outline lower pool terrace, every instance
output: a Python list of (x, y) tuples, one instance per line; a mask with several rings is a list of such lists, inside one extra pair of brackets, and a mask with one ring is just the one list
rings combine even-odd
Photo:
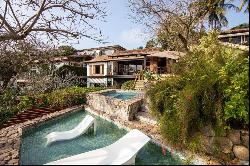
[[(23, 133), (22, 138), (20, 153), (20, 165), (39, 165), (43, 164), (68, 157), (100, 148), (104, 147), (113, 143), (126, 134), (128, 132), (124, 129), (120, 128), (114, 124), (103, 119), (84, 110), (80, 110), (71, 113), (66, 116), (63, 116), (47, 122), (39, 126), (26, 129)], [(163, 151), (162, 148), (152, 142), (148, 142), (139, 152), (136, 158), (136, 165), (172, 165), (181, 164), (181, 160), (179, 157), (172, 154), (168, 151)], [(75, 127), (86, 115), (90, 115), (97, 119), (97, 130), (95, 135), (91, 129), (88, 133), (81, 136), (75, 139), (68, 141), (63, 141), (54, 143), (46, 147), (46, 140), (45, 136), (53, 131), (62, 131), (69, 130)]]

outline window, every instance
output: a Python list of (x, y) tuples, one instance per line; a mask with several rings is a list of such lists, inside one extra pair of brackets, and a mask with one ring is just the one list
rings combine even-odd
[(104, 74), (104, 65), (94, 65), (93, 75), (94, 74)]
[(95, 68), (95, 74), (101, 74), (100, 67), (100, 65), (96, 65)]

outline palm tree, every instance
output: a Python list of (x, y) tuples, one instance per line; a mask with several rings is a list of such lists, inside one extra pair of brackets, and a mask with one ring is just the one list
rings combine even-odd
[(203, 12), (203, 16), (206, 17), (207, 17), (209, 25), (212, 29), (221, 29), (222, 26), (227, 26), (228, 22), (227, 18), (225, 16), (226, 11), (229, 9), (234, 9), (238, 10), (238, 8), (234, 5), (230, 3), (226, 3), (225, 0), (200, 0), (198, 3), (199, 7), (200, 5), (200, 10), (204, 11)]
[(242, 11), (243, 7), (246, 6), (246, 10), (243, 12), (249, 12), (249, 0), (241, 0), (241, 4), (239, 8), (240, 11)]

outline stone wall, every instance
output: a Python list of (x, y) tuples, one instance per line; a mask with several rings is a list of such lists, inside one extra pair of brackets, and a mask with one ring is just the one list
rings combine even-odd
[(208, 126), (204, 128), (203, 129), (199, 135), (201, 139), (203, 150), (205, 152), (209, 155), (210, 155), (218, 159), (218, 161), (222, 164), (249, 164), (249, 132), (244, 130), (229, 130), (224, 133), (221, 133), (220, 136), (215, 136), (215, 132), (214, 131), (211, 127)]
[(92, 108), (96, 110), (102, 111), (111, 115), (112, 116), (116, 117), (118, 116), (125, 120), (129, 120), (130, 121), (134, 119), (137, 112), (141, 109), (141, 105), (143, 104), (143, 95), (139, 95), (136, 97), (128, 100), (124, 100), (113, 98), (114, 97), (105, 96), (101, 93), (110, 92), (116, 92), (116, 90), (103, 90), (105, 91), (95, 92), (91, 93), (86, 96), (87, 98), (87, 104)]

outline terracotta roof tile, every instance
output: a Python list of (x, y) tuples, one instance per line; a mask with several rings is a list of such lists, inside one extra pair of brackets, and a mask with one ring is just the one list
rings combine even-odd
[(245, 28), (241, 29), (229, 30), (219, 33), (221, 34), (219, 35), (231, 34), (240, 33), (249, 32), (249, 28)]
[(101, 62), (110, 61), (111, 58), (107, 55), (101, 55), (103, 56), (98, 56), (95, 58), (91, 60), (85, 62), (89, 63), (96, 62)]
[(112, 56), (121, 56), (134, 55), (139, 54), (143, 55), (147, 55), (152, 53), (159, 52), (159, 49), (157, 48), (149, 48), (147, 49), (143, 49), (133, 50), (119, 51), (113, 54)]

